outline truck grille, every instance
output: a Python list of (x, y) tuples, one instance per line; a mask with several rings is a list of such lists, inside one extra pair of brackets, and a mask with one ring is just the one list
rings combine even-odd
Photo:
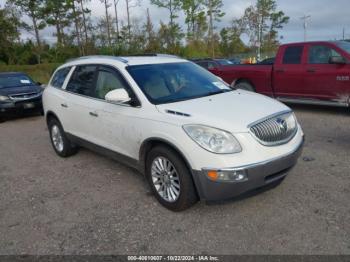
[(295, 135), (297, 131), (298, 125), (297, 127), (297, 122), (293, 113), (289, 112), (287, 113), (283, 113), (276, 116), (273, 116), (258, 122), (250, 125), (250, 130), (251, 132), (261, 144), (268, 146), (274, 146), (284, 144), (290, 141)]

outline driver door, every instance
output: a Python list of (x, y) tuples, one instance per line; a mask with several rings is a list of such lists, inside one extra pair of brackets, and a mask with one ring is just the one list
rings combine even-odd
[[(304, 88), (305, 96), (315, 99), (326, 100), (336, 100), (340, 102), (346, 102), (349, 97), (349, 82), (344, 80), (343, 76), (348, 76), (348, 67), (344, 64), (331, 64), (330, 61), (331, 57), (341, 57), (340, 53), (330, 46), (323, 44), (310, 44), (308, 47), (308, 60), (305, 69), (305, 86)], [(344, 99), (344, 101), (340, 100)]]
[(137, 125), (139, 111), (140, 111), (139, 107), (131, 105), (134, 103), (124, 104), (122, 103), (118, 104), (107, 102), (105, 99), (106, 94), (111, 91), (117, 89), (125, 89), (128, 93), (133, 102), (137, 98), (122, 75), (115, 68), (107, 66), (99, 66), (96, 79), (96, 87), (93, 93), (94, 98), (91, 102), (93, 108), (95, 109), (93, 118), (91, 123), (94, 123), (94, 127), (91, 129), (92, 135), (97, 144), (108, 149), (133, 158), (137, 157), (138, 147), (136, 141), (137, 141), (136, 137), (139, 137), (140, 129), (136, 127)]

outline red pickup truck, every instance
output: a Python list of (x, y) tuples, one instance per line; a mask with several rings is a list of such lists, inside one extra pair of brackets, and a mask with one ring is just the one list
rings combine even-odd
[[(282, 45), (279, 49), (275, 59), (271, 60), (271, 64), (241, 65), (237, 65), (223, 66), (213, 60), (209, 62), (207, 69), (228, 83), (237, 88), (253, 91), (276, 98), (281, 101), (285, 102), (309, 104), (317, 104), (350, 107), (350, 42), (340, 41), (332, 42), (317, 42), (297, 43)], [(205, 67), (204, 61), (196, 62)]]

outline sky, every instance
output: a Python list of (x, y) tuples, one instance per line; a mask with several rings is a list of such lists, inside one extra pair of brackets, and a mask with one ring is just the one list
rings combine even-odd
[[(304, 35), (303, 22), (300, 18), (305, 15), (309, 15), (312, 17), (308, 20), (307, 41), (318, 40), (328, 40), (341, 39), (343, 36), (343, 27), (345, 30), (345, 37), (350, 38), (350, 0), (277, 0), (278, 9), (284, 11), (290, 18), (290, 22), (280, 31), (281, 41), (283, 43), (295, 42), (304, 40)], [(245, 8), (255, 3), (255, 0), (223, 0), (224, 4), (223, 10), (226, 14), (220, 23), (216, 24), (218, 28), (228, 26), (233, 19), (241, 17), (243, 15)], [(138, 19), (144, 20), (146, 15), (147, 8), (149, 8), (151, 17), (155, 25), (159, 25), (159, 21), (168, 22), (169, 18), (167, 11), (150, 5), (149, 0), (141, 0), (141, 6), (135, 7), (131, 9), (131, 15)], [(92, 0), (88, 7), (92, 12), (92, 17), (94, 18), (105, 15), (104, 5), (101, 2), (101, 0)], [(41, 32), (41, 36), (48, 42), (52, 42), (56, 39), (53, 36), (54, 28), (47, 28)], [(126, 21), (125, 0), (119, 0), (120, 19)], [(178, 19), (180, 24), (184, 24), (184, 17), (182, 14)], [(23, 32), (23, 38), (33, 37), (27, 33)], [(6, 0), (0, 0), (0, 6), (4, 6)], [(114, 9), (110, 7), (109, 11), (111, 15), (114, 15)], [(246, 42), (247, 38), (243, 36), (243, 40)]]

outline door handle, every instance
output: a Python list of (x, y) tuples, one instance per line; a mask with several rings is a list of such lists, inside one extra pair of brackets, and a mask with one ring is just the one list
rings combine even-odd
[(285, 69), (277, 69), (275, 70), (279, 73), (284, 73), (285, 71)]
[(315, 73), (316, 71), (316, 69), (311, 68), (306, 70), (308, 71), (306, 72), (311, 73)]
[(66, 103), (62, 103), (61, 106), (61, 107), (66, 108), (68, 108), (68, 105)]
[(89, 112), (89, 115), (94, 117), (98, 117), (98, 114), (95, 112)]

